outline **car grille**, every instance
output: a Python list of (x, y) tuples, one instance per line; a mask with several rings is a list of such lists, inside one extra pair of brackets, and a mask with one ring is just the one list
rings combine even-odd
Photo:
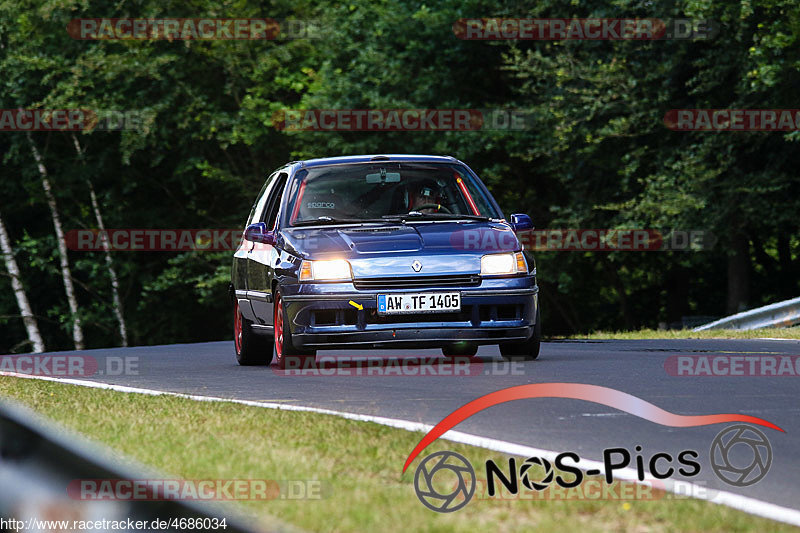
[(370, 315), (366, 317), (367, 324), (392, 324), (415, 323), (439, 323), (462, 322), (469, 322), (472, 318), (472, 306), (464, 306), (460, 311), (454, 312), (428, 313), (403, 314), (393, 315)]
[[(378, 315), (375, 310), (361, 312), (366, 324), (440, 323), (459, 322), (468, 322), (472, 321), (477, 324), (498, 321), (507, 321), (522, 320), (525, 309), (523, 304), (512, 304), (494, 305), (486, 304), (477, 306), (477, 316), (474, 311), (475, 306), (465, 305), (460, 311), (450, 312), (419, 313), (391, 315)], [(359, 312), (351, 308), (346, 309), (319, 309), (311, 311), (311, 327), (327, 326), (358, 325)]]
[(437, 287), (456, 287), (475, 286), (479, 285), (481, 281), (479, 275), (451, 275), (449, 276), (425, 276), (403, 277), (389, 277), (358, 279), (354, 280), (354, 285), (356, 289), (372, 290), (395, 289), (407, 289)]

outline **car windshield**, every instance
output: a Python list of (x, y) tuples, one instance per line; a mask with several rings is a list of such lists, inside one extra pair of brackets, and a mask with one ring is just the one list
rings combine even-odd
[(402, 217), (406, 219), (443, 220), (458, 218), (500, 218), (500, 214), (476, 184), (474, 178), (460, 165), (420, 163), (377, 162), (366, 164), (348, 164), (317, 167), (300, 171), (291, 187), (288, 205), (289, 221), (290, 225), (305, 225), (315, 223), (353, 223)]

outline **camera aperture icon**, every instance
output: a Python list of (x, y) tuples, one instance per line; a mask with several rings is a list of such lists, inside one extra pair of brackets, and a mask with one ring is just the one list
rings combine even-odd
[(765, 434), (754, 427), (746, 424), (739, 424), (726, 428), (713, 439), (710, 451), (710, 459), (712, 468), (716, 475), (724, 482), (732, 486), (743, 487), (753, 485), (765, 477), (771, 465), (772, 459), (772, 448)]
[[(531, 457), (524, 462), (519, 471), (522, 484), (530, 490), (541, 491), (545, 489), (552, 483), (554, 476), (554, 471), (550, 462), (546, 459), (539, 457)], [(530, 477), (529, 471), (533, 466), (537, 466), (544, 470), (544, 473), (539, 481), (533, 481)]]
[(422, 503), (431, 510), (443, 513), (455, 511), (465, 506), (472, 498), (476, 489), (476, 476), (473, 468), (466, 458), (457, 453), (449, 451), (440, 451), (427, 456), (418, 466), (415, 473), (414, 485), (417, 496)]

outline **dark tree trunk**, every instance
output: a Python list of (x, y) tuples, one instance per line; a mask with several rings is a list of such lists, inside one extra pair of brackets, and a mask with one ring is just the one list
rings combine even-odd
[(733, 235), (731, 246), (731, 252), (728, 256), (728, 291), (727, 306), (726, 310), (728, 314), (733, 314), (744, 310), (748, 308), (750, 292), (750, 252), (749, 241), (743, 233), (738, 232)]
[(791, 241), (790, 243), (791, 230), (784, 228), (779, 232), (777, 245), (779, 266), (780, 264), (781, 275), (785, 279), (793, 279), (794, 266), (791, 255)]
[(689, 277), (684, 267), (677, 265), (669, 270), (666, 277), (667, 281), (666, 286), (667, 297), (666, 306), (666, 319), (668, 323), (681, 322), (683, 317), (688, 311), (689, 287)]
[(632, 315), (626, 290), (626, 286), (619, 274), (619, 271), (615, 265), (606, 261), (603, 268), (607, 278), (612, 286), (616, 288), (620, 310), (620, 315), (625, 329), (630, 330), (635, 329), (637, 325)]

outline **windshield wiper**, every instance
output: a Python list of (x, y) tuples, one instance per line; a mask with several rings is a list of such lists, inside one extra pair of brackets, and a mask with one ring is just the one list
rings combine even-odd
[(418, 219), (441, 220), (452, 220), (463, 219), (485, 221), (494, 220), (489, 217), (477, 215), (467, 214), (441, 213), (424, 213), (417, 211), (411, 211), (403, 215), (387, 215), (382, 218), (385, 219), (396, 219), (400, 218), (405, 219)]
[(431, 213), (422, 213), (415, 210), (405, 214), (383, 215), (380, 219), (370, 218), (358, 219), (360, 218), (341, 218), (326, 216), (321, 216), (314, 219), (306, 219), (298, 220), (292, 223), (293, 227), (321, 225), (356, 224), (383, 223), (404, 223), (408, 220), (457, 220), (462, 219), (484, 221), (494, 220), (489, 217), (467, 214)]
[(388, 220), (382, 219), (372, 219), (340, 218), (325, 216), (321, 216), (314, 219), (308, 219), (298, 220), (292, 223), (292, 226), (326, 225), (343, 224), (384, 223), (388, 222)]

